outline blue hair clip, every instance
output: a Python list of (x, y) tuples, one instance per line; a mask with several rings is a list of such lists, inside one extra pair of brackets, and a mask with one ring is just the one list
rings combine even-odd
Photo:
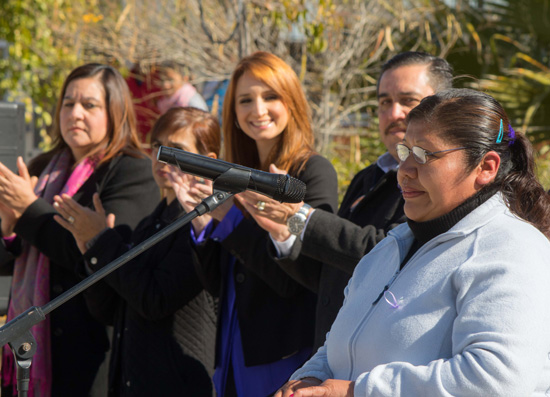
[(503, 136), (503, 121), (504, 120), (500, 119), (500, 126), (499, 133), (496, 140), (496, 143), (499, 144), (502, 142)]

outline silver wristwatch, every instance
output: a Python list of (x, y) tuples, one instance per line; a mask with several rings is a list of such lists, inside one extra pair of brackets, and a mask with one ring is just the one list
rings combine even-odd
[(305, 204), (298, 210), (299, 211), (287, 219), (287, 227), (290, 233), (297, 236), (300, 235), (304, 228), (306, 223), (308, 213), (312, 206)]

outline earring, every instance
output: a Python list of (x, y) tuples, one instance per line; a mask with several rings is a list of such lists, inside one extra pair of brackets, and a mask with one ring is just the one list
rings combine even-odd
[(235, 119), (235, 126), (238, 127), (236, 128), (240, 130), (241, 129), (237, 119)]

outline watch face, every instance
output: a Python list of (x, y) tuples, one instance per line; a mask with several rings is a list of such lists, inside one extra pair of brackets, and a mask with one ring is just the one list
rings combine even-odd
[(295, 235), (299, 234), (302, 230), (304, 226), (305, 222), (305, 220), (303, 216), (296, 215), (289, 218), (287, 225), (288, 229), (290, 233)]

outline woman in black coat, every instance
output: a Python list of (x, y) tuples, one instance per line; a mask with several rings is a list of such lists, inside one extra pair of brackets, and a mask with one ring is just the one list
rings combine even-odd
[[(193, 222), (197, 243), (196, 247), (198, 272), (206, 288), (220, 298), (220, 304), (217, 339), (215, 384), (218, 395), (246, 397), (266, 396), (276, 391), (294, 370), (310, 356), (313, 340), (316, 296), (287, 275), (268, 254), (269, 235), (250, 217), (251, 212), (264, 210), (266, 204), (260, 198), (255, 206), (244, 208), (240, 204), (220, 206), (213, 214), (217, 221), (206, 225), (205, 215)], [(337, 189), (336, 174), (330, 162), (314, 152), (308, 105), (298, 78), (290, 66), (273, 54), (258, 52), (242, 59), (234, 71), (224, 100), (223, 117), (225, 160), (265, 171), (282, 169), (305, 182), (307, 186), (306, 202), (332, 212), (337, 207)], [(208, 189), (204, 188), (201, 195), (208, 194)]]
[[(204, 290), (196, 274), (191, 255), (189, 226), (183, 226), (105, 278), (103, 282), (91, 287), (85, 294), (93, 315), (114, 326), (113, 346), (109, 374), (109, 396), (213, 396), (211, 378), (214, 362), (215, 315), (213, 297)], [(220, 146), (220, 135), (218, 122), (211, 114), (195, 108), (173, 108), (159, 118), (152, 130), (151, 139), (153, 151), (153, 174), (157, 184), (164, 194), (164, 198), (153, 212), (141, 221), (132, 234), (131, 245), (137, 245), (185, 214), (176, 197), (170, 177), (173, 167), (156, 161), (159, 145), (169, 146), (213, 157), (218, 157)], [(100, 201), (96, 201), (96, 213), (77, 205), (68, 197), (58, 197), (60, 216), (59, 221), (73, 233), (84, 254), (83, 270), (97, 271), (130, 249), (117, 228), (103, 228), (113, 220), (106, 222)], [(92, 233), (99, 233), (90, 241), (83, 240), (80, 236)], [(76, 221), (71, 225), (62, 219), (72, 217)], [(193, 178), (184, 175), (188, 184)]]
[[(28, 172), (22, 159), (18, 159), (19, 176), (0, 164), (0, 212), (3, 243), (0, 249), (0, 266), (3, 274), (14, 274), (8, 313), (8, 321), (31, 306), (40, 306), (58, 296), (81, 280), (76, 274), (76, 266), (81, 254), (72, 235), (54, 220), (53, 196), (62, 192), (69, 194), (82, 206), (91, 206), (93, 193), (98, 193), (108, 211), (117, 215), (117, 223), (133, 229), (144, 212), (152, 209), (152, 203), (158, 199), (158, 191), (151, 176), (146, 171), (150, 166), (150, 161), (141, 151), (135, 131), (135, 119), (130, 93), (121, 75), (114, 69), (106, 65), (90, 64), (74, 69), (64, 83), (58, 103), (53, 134), (53, 149), (31, 161)], [(78, 295), (52, 312), (47, 319), (32, 328), (38, 347), (31, 368), (30, 394), (48, 395), (88, 395), (109, 345), (105, 327), (91, 317), (82, 296)], [(2, 396), (15, 395), (14, 362), (10, 350), (5, 348), (2, 367)]]

